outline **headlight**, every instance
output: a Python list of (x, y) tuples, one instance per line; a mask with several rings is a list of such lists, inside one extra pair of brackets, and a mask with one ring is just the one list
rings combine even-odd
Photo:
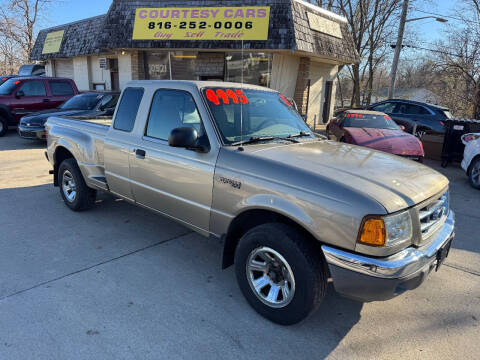
[(358, 238), (358, 242), (367, 245), (379, 247), (390, 247), (409, 242), (411, 241), (413, 234), (411, 217), (409, 212), (407, 211), (400, 213), (383, 217), (377, 216), (367, 216), (364, 220), (361, 227)]

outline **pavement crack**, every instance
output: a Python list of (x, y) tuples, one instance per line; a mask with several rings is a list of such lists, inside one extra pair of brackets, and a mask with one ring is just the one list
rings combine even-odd
[(182, 237), (193, 233), (193, 230), (174, 237), (169, 239), (163, 240), (158, 242), (130, 252), (121, 255), (98, 263), (81, 269), (58, 277), (50, 280), (45, 281), (25, 289), (17, 291), (11, 294), (4, 296), (0, 298), (0, 302), (14, 296), (19, 295), (43, 286), (72, 276), (95, 268), (118, 260), (153, 248), (171, 241), (176, 240)]
[(472, 270), (467, 269), (463, 267), (446, 263), (445, 262), (444, 266), (448, 267), (464, 272), (477, 276), (480, 276), (480, 272), (479, 272)]

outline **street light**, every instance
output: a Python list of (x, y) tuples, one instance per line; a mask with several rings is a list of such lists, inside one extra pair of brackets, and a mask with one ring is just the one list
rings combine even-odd
[(421, 20), (429, 18), (433, 18), (437, 21), (443, 23), (449, 22), (446, 19), (434, 16), (428, 16), (410, 19), (406, 19), (407, 15), (408, 8), (408, 4), (409, 0), (404, 0), (403, 5), (401, 18), (399, 28), (394, 57), (392, 65), (391, 76), (391, 81), (388, 93), (388, 98), (391, 99), (393, 98), (394, 94), (396, 75), (400, 53), (402, 47), (404, 31), (406, 22), (409, 22)]
[(449, 21), (446, 19), (434, 16), (424, 16), (426, 17), (422, 17), (416, 18), (408, 19), (404, 22), (408, 22), (420, 20), (431, 18), (433, 18), (437, 21), (443, 23), (445, 23)]

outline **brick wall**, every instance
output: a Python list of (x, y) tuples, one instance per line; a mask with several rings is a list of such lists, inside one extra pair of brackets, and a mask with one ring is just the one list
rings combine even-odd
[(295, 90), (294, 97), (295, 101), (301, 114), (307, 114), (308, 88), (308, 81), (310, 77), (310, 58), (302, 57), (300, 60)]

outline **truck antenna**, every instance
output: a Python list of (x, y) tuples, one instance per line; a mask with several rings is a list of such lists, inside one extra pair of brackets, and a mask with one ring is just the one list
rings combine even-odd
[[(243, 93), (244, 73), (244, 41), (242, 37), (241, 44), (241, 92)], [(243, 142), (243, 104), (244, 103), (240, 102), (240, 118), (241, 126), (240, 133), (241, 131), (240, 138), (240, 142)]]

